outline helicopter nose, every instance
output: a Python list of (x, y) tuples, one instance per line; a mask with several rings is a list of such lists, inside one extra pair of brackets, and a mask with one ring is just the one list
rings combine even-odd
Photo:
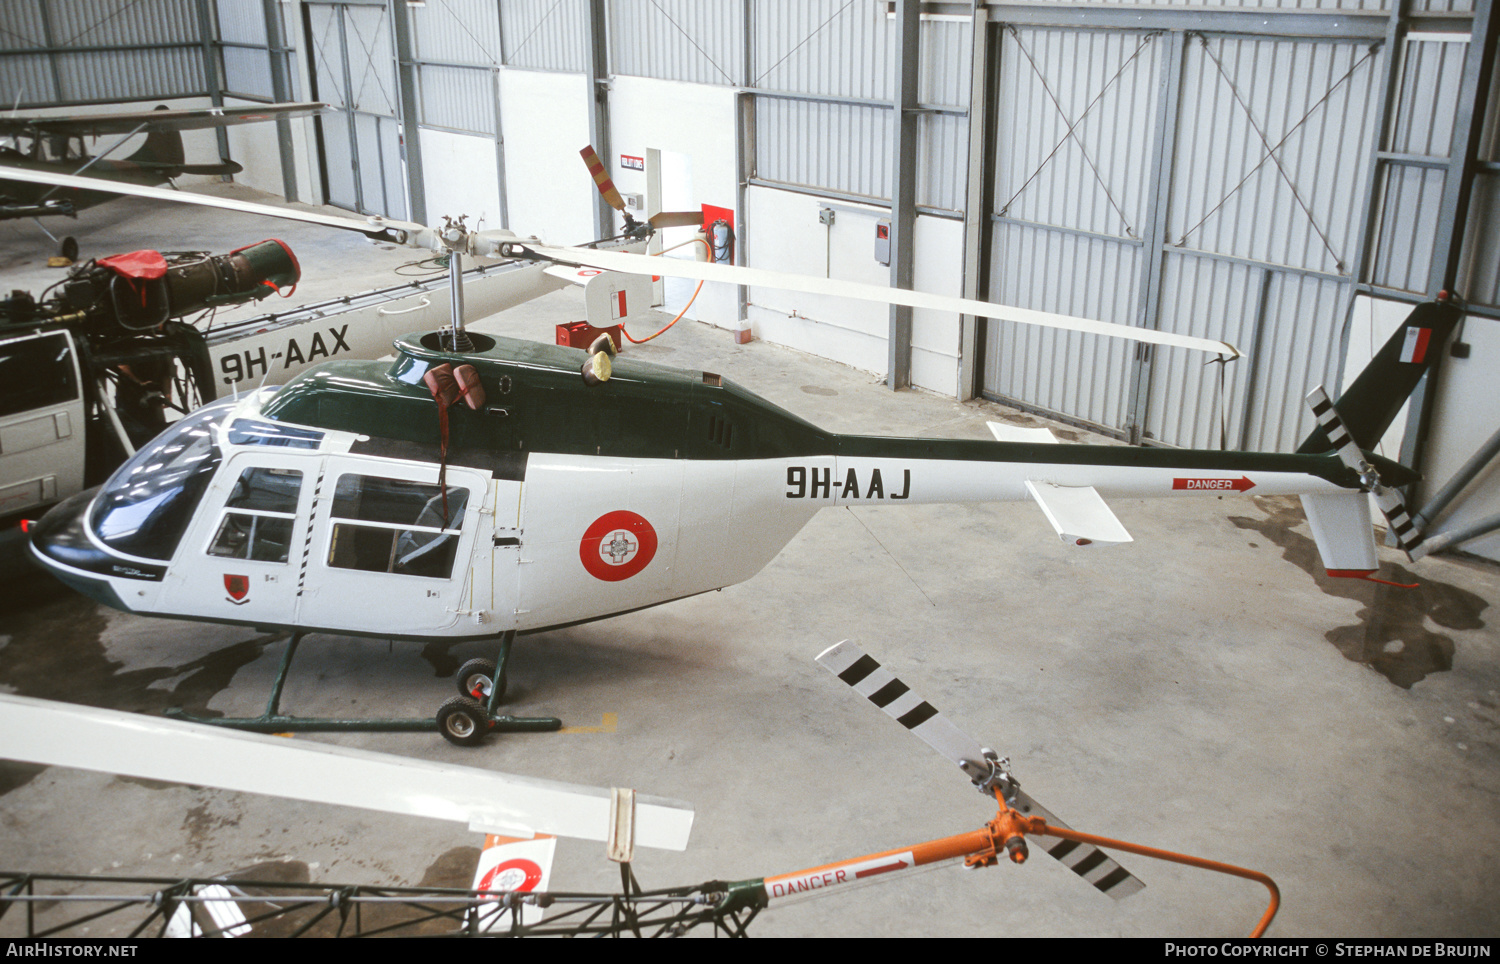
[(91, 544), (85, 531), (87, 508), (98, 491), (97, 487), (77, 494), (57, 504), (39, 520), (30, 523), (26, 530), (31, 543), (34, 559), (55, 572), (55, 563), (74, 568), (93, 571), (106, 555)]
[(32, 546), (32, 558), (63, 583), (94, 600), (117, 609), (131, 611), (131, 607), (124, 603), (111, 580), (120, 579), (159, 583), (165, 578), (166, 566), (115, 555), (106, 551), (90, 540), (87, 532), (89, 507), (99, 487), (78, 494), (58, 504), (39, 521), (28, 527)]

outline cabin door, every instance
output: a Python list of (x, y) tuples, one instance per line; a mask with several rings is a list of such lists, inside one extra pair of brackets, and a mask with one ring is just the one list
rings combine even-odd
[(313, 485), (308, 473), (316, 469), (316, 460), (269, 450), (235, 455), (221, 467), (197, 509), (164, 580), (158, 607), (160, 612), (266, 626), (287, 626), (295, 613), (298, 573), (303, 559)]
[(436, 465), (375, 463), (353, 458), (333, 457), (325, 460), (311, 513), (313, 530), (308, 556), (298, 577), (298, 625), (380, 636), (483, 635), (488, 629), (466, 627), (461, 621), (475, 622), (475, 573), (470, 563), (479, 556), (481, 588), (490, 582), (489, 548), (494, 518), (484, 510), (489, 499), (489, 476), (471, 469), (449, 466), (446, 475), (446, 489), (439, 487)]

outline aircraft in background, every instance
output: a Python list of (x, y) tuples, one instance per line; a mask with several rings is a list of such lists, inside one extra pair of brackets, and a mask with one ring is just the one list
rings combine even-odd
[[(74, 115), (11, 115), (0, 117), (0, 138), (10, 139), (10, 146), (0, 146), (0, 164), (28, 171), (74, 175), (145, 186), (162, 185), (182, 175), (234, 175), (244, 170), (238, 163), (222, 159), (217, 163), (186, 163), (180, 132), (315, 115), (327, 109), (326, 103), (290, 103), (244, 107), (173, 110), (162, 105), (151, 111)], [(0, 220), (49, 216), (76, 216), (77, 212), (121, 196), (113, 191), (39, 184), (31, 180), (0, 178)], [(145, 142), (128, 157), (112, 159), (109, 155), (133, 136), (146, 133)], [(110, 134), (121, 135), (104, 150), (92, 155), (83, 140)], [(60, 254), (72, 261), (77, 256), (77, 242), (68, 237), (62, 241)]]

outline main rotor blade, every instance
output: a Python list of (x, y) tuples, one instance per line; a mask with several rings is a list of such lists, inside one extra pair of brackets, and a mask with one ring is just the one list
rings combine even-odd
[[(486, 827), (605, 841), (610, 833), (610, 794), (608, 790), (321, 744), (229, 730), (148, 716), (0, 694), (0, 758), (98, 771), (424, 817)], [(635, 842), (639, 845), (680, 851), (685, 849), (694, 814), (689, 804), (677, 801), (636, 795)]]
[(1013, 322), (1121, 338), (1239, 358), (1242, 353), (1227, 343), (1155, 330), (1073, 317), (956, 297), (730, 265), (599, 251), (594, 249), (507, 244), (507, 256), (523, 256), (528, 252), (545, 259), (627, 273), (658, 275), (732, 284), (766, 287), (977, 316)]
[[(981, 746), (881, 664), (847, 639), (818, 654), (815, 661), (962, 770), (973, 780), (986, 760)], [(1119, 900), (1143, 889), (1146, 885), (1098, 847), (1060, 839), (1049, 839), (1044, 843), (1036, 841), (1047, 853), (1103, 893)], [(1017, 786), (1011, 802), (1015, 809), (1026, 816), (1040, 816), (1048, 825), (1068, 829), (1068, 825)]]
[(49, 171), (0, 165), (0, 179), (53, 185), (81, 190), (107, 192), (210, 207), (314, 224), (361, 233), (372, 239), (405, 243), (425, 228), (418, 224), (375, 217), (363, 219), (341, 217), (182, 191), (168, 190), (120, 181), (60, 174)]

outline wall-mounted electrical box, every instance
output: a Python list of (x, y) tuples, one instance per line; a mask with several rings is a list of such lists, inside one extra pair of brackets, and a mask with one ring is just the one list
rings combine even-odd
[(833, 208), (829, 207), (822, 207), (819, 212), (819, 223), (830, 226), (834, 223), (835, 217), (835, 212)]
[(632, 211), (639, 212), (644, 209), (644, 197), (642, 194), (622, 193), (621, 196), (625, 204), (626, 209)]
[(889, 219), (881, 219), (876, 222), (875, 229), (874, 258), (877, 262), (885, 266), (890, 266), (890, 241), (891, 223)]

